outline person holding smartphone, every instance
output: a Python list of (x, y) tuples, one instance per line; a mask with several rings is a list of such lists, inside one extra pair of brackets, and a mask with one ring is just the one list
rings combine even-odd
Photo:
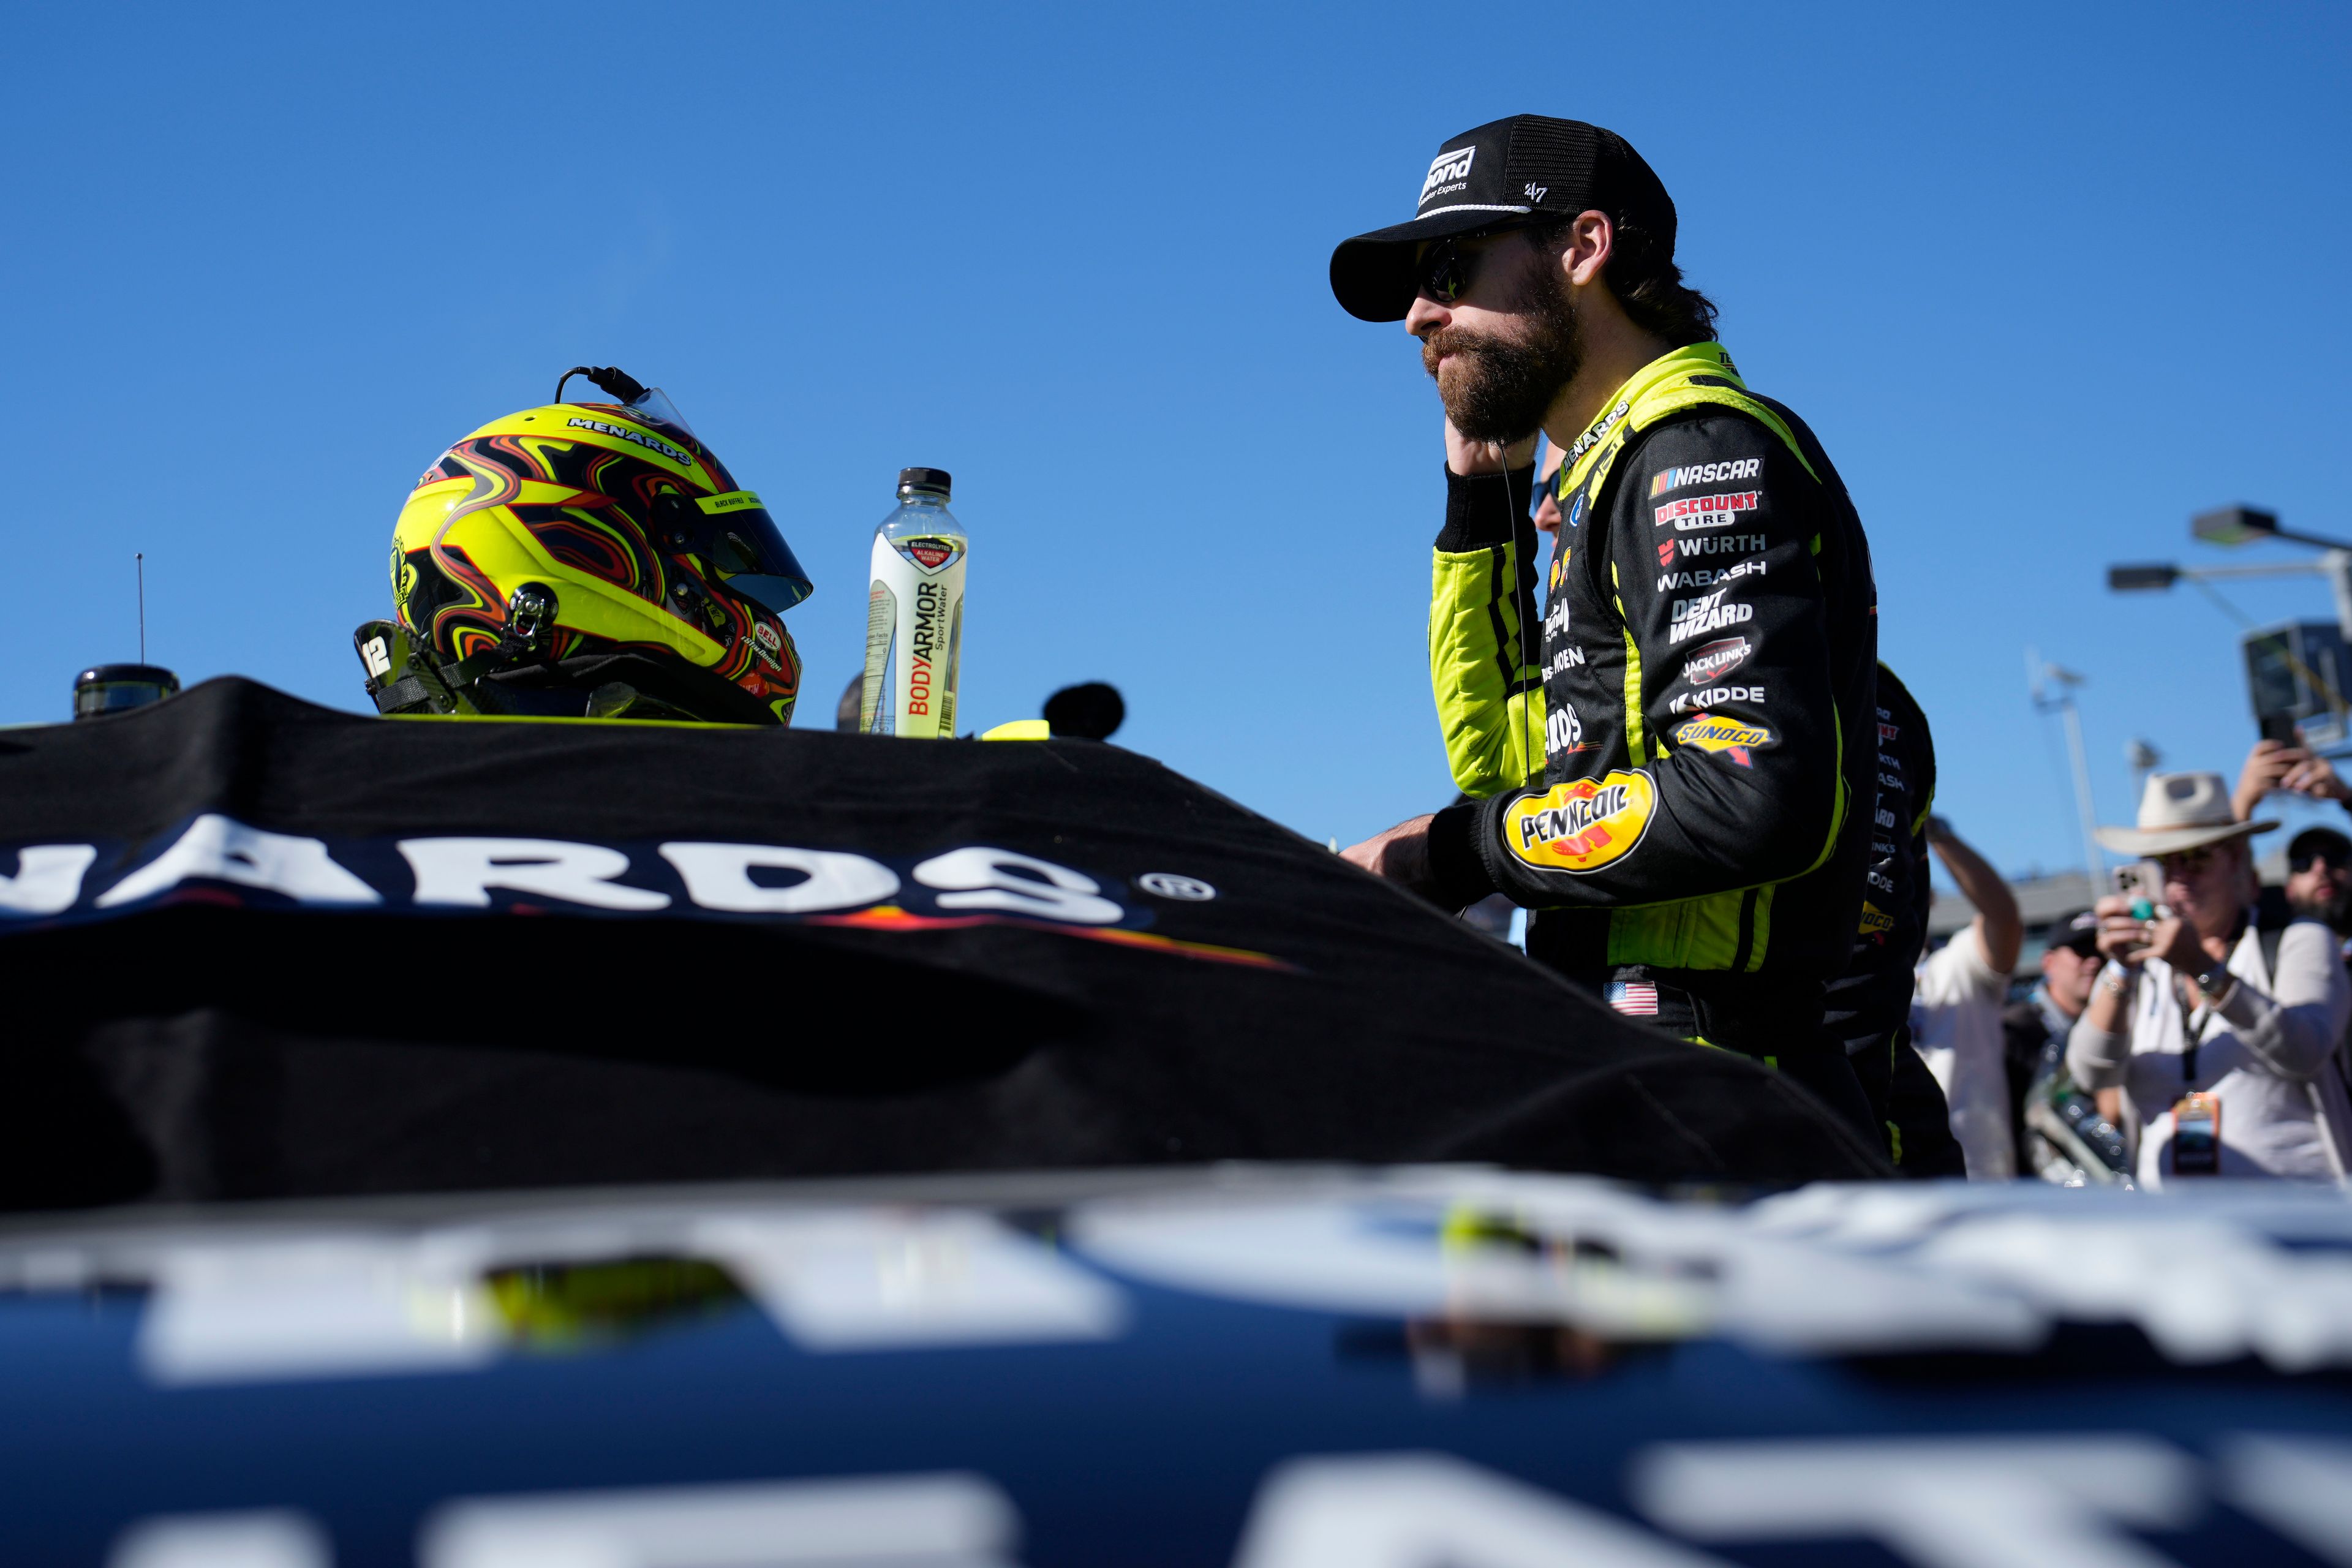
[(2118, 1086), (2136, 1179), (2146, 1188), (2206, 1174), (2345, 1182), (2352, 1113), (2335, 1049), (2352, 1014), (2352, 991), (2334, 933), (2318, 921), (2301, 918), (2273, 932), (2258, 929), (2251, 837), (2278, 824), (2236, 819), (2227, 784), (2218, 773), (2153, 774), (2133, 828), (2101, 827), (2098, 840), (2110, 850), (2155, 861), (2161, 885), (2113, 894), (2097, 901), (2098, 949), (2107, 963), (2068, 1039), (2066, 1063), (2079, 1085), (2095, 1089)]

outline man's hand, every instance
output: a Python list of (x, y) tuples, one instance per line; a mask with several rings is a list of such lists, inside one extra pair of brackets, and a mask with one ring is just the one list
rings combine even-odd
[(2352, 787), (2347, 785), (2328, 759), (2305, 753), (2305, 759), (2290, 768), (2280, 782), (2284, 789), (2313, 798), (2336, 800), (2339, 803), (2352, 801)]
[(2251, 820), (2263, 798), (2279, 789), (2294, 787), (2288, 783), (2289, 775), (2316, 761), (2309, 752), (2266, 738), (2257, 742), (2248, 754), (2232, 797), (2233, 809), (2239, 821)]
[(2101, 897), (2094, 906), (2099, 921), (2096, 946), (2105, 959), (2135, 969), (2148, 953), (2150, 928), (2154, 922), (2139, 919), (2131, 914), (2132, 900), (2123, 895), (2112, 894)]
[(2131, 915), (2131, 899), (2122, 895), (2107, 895), (2099, 899), (2094, 908), (2100, 919), (2098, 946), (2105, 957), (2137, 970), (2147, 957), (2160, 958), (2184, 977), (2204, 971), (2212, 962), (2201, 944), (2200, 932), (2191, 922), (2176, 915), (2144, 921)]
[(1430, 878), (1428, 831), (1433, 816), (1424, 814), (1341, 851), (1342, 858), (1359, 868), (1400, 884), (1410, 891), (1426, 895)]
[(2202, 945), (2198, 928), (2183, 918), (2173, 916), (2156, 921), (2149, 931), (2145, 957), (2150, 956), (2162, 959), (2179, 975), (2185, 978), (2201, 972), (2214, 963)]
[(1448, 416), (1444, 427), (1448, 468), (1459, 476), (1498, 473), (1533, 464), (1539, 431), (1510, 443), (1472, 441), (1462, 436)]

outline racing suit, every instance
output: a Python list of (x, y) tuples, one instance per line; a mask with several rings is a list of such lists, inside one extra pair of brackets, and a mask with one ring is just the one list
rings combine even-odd
[(1875, 598), (1866, 541), (1842, 482), (1810, 431), (1786, 408), (1747, 390), (1721, 345), (1704, 342), (1665, 353), (1633, 374), (1570, 447), (1554, 482), (1563, 521), (1549, 580), (1539, 654), (1533, 646), (1533, 536), (1519, 510), (1496, 501), (1496, 481), (1449, 480), (1449, 517), (1437, 542), (1430, 637), (1433, 683), (1456, 784), (1481, 799), (1438, 812), (1428, 834), (1432, 877), (1440, 902), (1461, 906), (1498, 889), (1530, 909), (1529, 954), (1680, 1034), (1761, 1058), (1814, 1089), (1884, 1145), (1841, 1047), (1822, 1031), (1823, 986), (1843, 970), (1861, 911), (1874, 776)]
[(1927, 828), (1937, 784), (1933, 736), (1926, 716), (1896, 675), (1882, 662), (1875, 683), (1875, 779), (1870, 853), (1857, 937), (1845, 972), (1829, 986), (1825, 1019), (1830, 1033), (1841, 1041), (1875, 1116), (1886, 1130), (1889, 1154), (1903, 1175), (1922, 1178), (1965, 1175), (1965, 1155), (1951, 1131), (1947, 1096), (1910, 1040), (1909, 1019), (1917, 963), (1925, 945), (1932, 894)]

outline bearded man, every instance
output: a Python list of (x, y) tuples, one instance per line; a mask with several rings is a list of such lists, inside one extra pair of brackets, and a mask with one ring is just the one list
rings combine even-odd
[[(1455, 784), (1476, 799), (1406, 823), (1346, 852), (1352, 861), (1457, 909), (1498, 889), (1530, 910), (1528, 952), (1610, 1001), (1680, 1036), (1755, 1057), (1821, 1095), (1883, 1146), (1842, 1046), (1822, 1029), (1823, 987), (1842, 972), (1863, 912), (1875, 800), (1875, 598), (1866, 538), (1842, 480), (1796, 415), (1747, 388), (1714, 333), (1715, 306), (1684, 281), (1674, 258), (1676, 210), (1654, 173), (1621, 136), (1581, 122), (1520, 115), (1450, 138), (1428, 169), (1414, 220), (1344, 241), (1330, 260), (1335, 296), (1357, 318), (1406, 322), (1446, 410), (1447, 518), (1436, 542), (1430, 640), (1433, 682)], [(1538, 432), (1564, 454), (1549, 489), (1561, 514), (1537, 644), (1532, 531), (1526, 504)]]

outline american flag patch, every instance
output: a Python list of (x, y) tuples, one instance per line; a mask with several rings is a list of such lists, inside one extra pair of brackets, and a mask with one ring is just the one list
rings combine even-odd
[(1624, 983), (1612, 982), (1606, 985), (1605, 997), (1610, 1006), (1622, 1015), (1643, 1016), (1655, 1016), (1658, 1012), (1658, 996), (1656, 985), (1646, 983)]

